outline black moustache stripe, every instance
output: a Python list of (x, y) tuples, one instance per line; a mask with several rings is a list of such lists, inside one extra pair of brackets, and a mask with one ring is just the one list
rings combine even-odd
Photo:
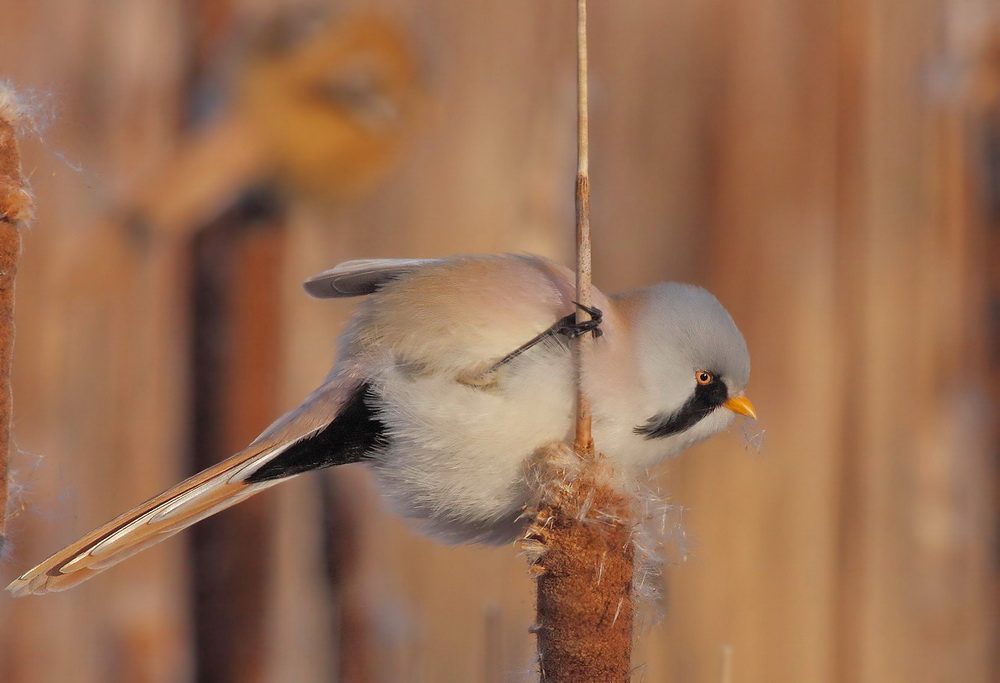
[(724, 382), (717, 378), (714, 382), (706, 385), (697, 385), (694, 393), (681, 408), (669, 414), (659, 414), (652, 417), (644, 424), (634, 428), (634, 432), (643, 435), (646, 439), (650, 439), (668, 436), (682, 432), (693, 426), (723, 404), (728, 398), (728, 390)]

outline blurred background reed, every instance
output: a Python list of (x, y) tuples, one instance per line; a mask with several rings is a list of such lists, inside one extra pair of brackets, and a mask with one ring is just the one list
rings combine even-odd
[[(680, 0), (591, 4), (592, 163), (595, 282), (607, 292), (672, 278), (707, 285), (727, 305), (747, 336), (754, 361), (751, 393), (767, 435), (760, 455), (735, 430), (666, 465), (656, 481), (683, 511), (688, 560), (669, 567), (638, 641), (635, 680), (739, 683), (996, 681), (997, 669), (997, 402), (1000, 398), (1000, 11), (991, 0)], [(299, 281), (344, 259), (529, 251), (571, 263), (574, 160), (574, 3), (555, 0), (474, 3), (457, 0), (202, 0), (198, 2), (38, 0), (4, 5), (0, 33), (0, 74), (37, 100), (42, 135), (24, 142), (24, 164), (38, 197), (38, 221), (26, 235), (17, 294), (14, 547), (0, 565), (5, 581), (86, 531), (186, 475), (240, 448), (323, 379), (351, 303), (309, 300)], [(286, 483), (64, 594), (15, 600), (0, 596), (0, 682), (503, 681), (531, 678), (533, 589), (516, 549), (444, 548), (419, 538), (382, 509), (362, 468), (347, 467)]]

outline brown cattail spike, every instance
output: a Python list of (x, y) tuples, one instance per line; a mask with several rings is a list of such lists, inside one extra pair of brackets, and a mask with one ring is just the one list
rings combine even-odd
[(11, 377), (14, 337), (14, 284), (21, 247), (20, 225), (33, 217), (34, 203), (21, 169), (17, 135), (18, 126), (25, 122), (25, 113), (9, 86), (1, 86), (0, 91), (0, 554), (5, 544), (6, 513), (8, 502), (8, 485), (12, 411)]

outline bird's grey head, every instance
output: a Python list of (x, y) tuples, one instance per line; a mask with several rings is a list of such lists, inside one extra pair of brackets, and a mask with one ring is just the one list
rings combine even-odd
[(645, 421), (635, 426), (635, 432), (649, 439), (677, 436), (688, 445), (717, 433), (729, 425), (737, 412), (753, 417), (753, 408), (744, 395), (749, 380), (750, 360), (745, 341), (730, 315), (714, 296), (700, 287), (676, 283), (662, 283), (649, 290), (636, 330), (650, 411)]

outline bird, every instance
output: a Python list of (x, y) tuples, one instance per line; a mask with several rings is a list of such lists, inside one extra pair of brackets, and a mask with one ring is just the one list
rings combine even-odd
[[(577, 305), (574, 272), (545, 258), (527, 254), (453, 256), (433, 259), (371, 259), (345, 262), (304, 282), (306, 293), (318, 298), (365, 297), (338, 339), (335, 365), (321, 384), (297, 407), (278, 419), (242, 451), (164, 491), (66, 547), (10, 583), (8, 590), (16, 596), (62, 591), (197, 522), (281, 482), (308, 471), (357, 462), (367, 463), (387, 504), (427, 534), (444, 542), (500, 544), (515, 540), (527, 524), (522, 514), (531, 492), (526, 467), (547, 444), (571, 441), (575, 427), (577, 381), (571, 339), (592, 333), (579, 385), (591, 402), (593, 440), (609, 464), (629, 477), (640, 477), (658, 463), (728, 428), (738, 415), (757, 418), (746, 392), (751, 367), (747, 344), (729, 313), (711, 293), (697, 286), (669, 281), (608, 296), (593, 287), (591, 306)], [(576, 323), (577, 307), (589, 314)]]

